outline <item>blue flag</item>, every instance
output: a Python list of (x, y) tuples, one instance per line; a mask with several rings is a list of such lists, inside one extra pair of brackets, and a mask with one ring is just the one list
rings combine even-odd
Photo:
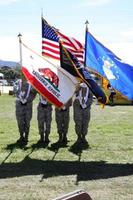
[(86, 33), (85, 50), (85, 65), (107, 79), (112, 87), (118, 91), (124, 96), (128, 98), (129, 100), (133, 100), (133, 65), (130, 65), (126, 63), (119, 58), (113, 53), (98, 41), (87, 31)]

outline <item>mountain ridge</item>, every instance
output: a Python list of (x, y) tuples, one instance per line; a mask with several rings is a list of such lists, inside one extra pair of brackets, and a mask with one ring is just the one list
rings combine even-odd
[(10, 61), (2, 60), (0, 58), (0, 67), (4, 67), (5, 66), (13, 68), (17, 66), (19, 63), (14, 61)]

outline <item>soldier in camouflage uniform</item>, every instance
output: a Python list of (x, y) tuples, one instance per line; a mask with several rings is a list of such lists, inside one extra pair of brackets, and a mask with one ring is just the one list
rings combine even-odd
[(27, 82), (24, 76), (22, 76), (22, 78), (19, 82), (18, 86), (18, 90), (16, 92), (16, 117), (18, 125), (19, 133), (20, 133), (20, 137), (17, 141), (17, 142), (22, 144), (26, 144), (28, 143), (28, 139), (30, 128), (30, 123), (32, 116), (32, 109), (33, 103), (32, 103), (37, 93), (35, 89)]
[(41, 96), (39, 98), (39, 103), (37, 108), (38, 112), (37, 113), (38, 127), (40, 136), (40, 140), (37, 142), (42, 144), (44, 143), (47, 144), (51, 141), (49, 141), (49, 136), (51, 128), (52, 116), (52, 105), (45, 99)]
[(76, 92), (76, 96), (74, 101), (73, 103), (74, 113), (75, 131), (77, 135), (77, 142), (88, 143), (85, 137), (86, 137), (88, 130), (89, 123), (90, 119), (90, 115), (91, 105), (93, 100), (93, 96), (91, 91), (90, 91), (88, 87), (85, 83), (81, 83), (80, 86), (79, 90)]
[(70, 99), (66, 105), (62, 108), (58, 109), (60, 108), (55, 108), (55, 118), (57, 125), (57, 130), (59, 135), (59, 139), (58, 142), (63, 144), (67, 144), (67, 137), (69, 125), (70, 117), (69, 111), (70, 113), (70, 107), (72, 104), (72, 99)]

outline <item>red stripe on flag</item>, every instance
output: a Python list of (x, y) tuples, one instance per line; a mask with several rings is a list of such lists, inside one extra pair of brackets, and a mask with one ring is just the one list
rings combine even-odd
[(74, 38), (73, 38), (66, 36), (63, 34), (59, 32), (59, 34), (63, 40), (63, 43), (72, 47), (76, 50), (83, 49), (83, 47), (82, 43), (81, 43), (77, 40)]
[(42, 50), (46, 51), (44, 50), (49, 51), (51, 51), (51, 53), (55, 53), (55, 54), (59, 55), (59, 51), (57, 50), (55, 50), (45, 46), (42, 46)]
[(79, 42), (79, 41), (74, 38), (73, 38), (66, 36), (63, 34), (59, 32), (58, 33), (61, 38), (62, 44), (64, 47), (72, 52), (72, 54), (74, 54), (78, 60), (82, 63), (84, 62), (84, 56), (83, 58), (84, 52), (84, 48), (83, 44)]
[(51, 42), (45, 41), (47, 40), (42, 40), (42, 44), (45, 45), (53, 47), (59, 49), (59, 44), (60, 43), (54, 44)]
[(46, 98), (48, 97), (48, 100), (52, 103), (58, 107), (62, 107), (63, 105), (63, 103), (61, 102), (46, 89), (38, 80), (39, 79), (35, 79), (37, 78), (35, 77), (30, 73), (29, 72), (24, 66), (21, 68), (21, 69), (27, 79), (31, 84), (39, 93)]
[(49, 53), (43, 52), (42, 51), (42, 56), (47, 56), (54, 59), (59, 60), (60, 60), (60, 57), (59, 56), (55, 56)]

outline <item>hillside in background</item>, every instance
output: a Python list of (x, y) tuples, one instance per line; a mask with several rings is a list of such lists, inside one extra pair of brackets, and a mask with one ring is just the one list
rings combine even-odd
[(14, 67), (18, 66), (18, 63), (13, 61), (8, 61), (0, 60), (0, 67), (6, 66), (9, 67), (13, 68)]

